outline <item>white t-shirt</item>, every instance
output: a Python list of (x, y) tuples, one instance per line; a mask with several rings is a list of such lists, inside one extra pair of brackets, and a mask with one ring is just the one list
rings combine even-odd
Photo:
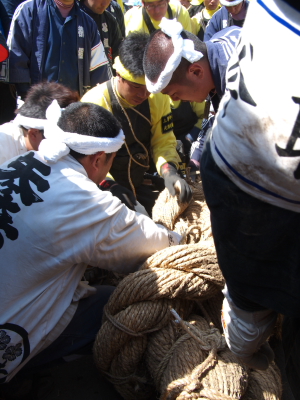
[(0, 272), (0, 359), (6, 362), (0, 370), (0, 381), (8, 381), (29, 359), (51, 343), (64, 329), (70, 321), (76, 309), (78, 297), (78, 285), (87, 265), (96, 266), (121, 273), (134, 272), (152, 253), (179, 242), (181, 236), (154, 223), (150, 218), (130, 210), (109, 192), (103, 192), (88, 178), (85, 169), (70, 155), (64, 157), (55, 164), (47, 164), (38, 152), (31, 151), (2, 165), (0, 171), (0, 190), (2, 196), (0, 220)]
[[(226, 89), (213, 127), (212, 142), (212, 154), (217, 164), (222, 170), (239, 188), (258, 199), (289, 210), (300, 212), (300, 80), (299, 76), (300, 60), (300, 13), (286, 3), (280, 0), (254, 0), (250, 2), (246, 20), (242, 31), (241, 40), (231, 58), (228, 65), (226, 77)], [(254, 29), (257, 25), (262, 29)]]

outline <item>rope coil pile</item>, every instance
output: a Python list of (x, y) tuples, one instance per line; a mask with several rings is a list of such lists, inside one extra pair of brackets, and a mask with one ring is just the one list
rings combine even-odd
[(160, 196), (153, 210), (153, 219), (171, 229), (191, 228), (186, 237), (187, 244), (170, 247), (156, 253), (147, 259), (140, 270), (124, 278), (117, 287), (105, 308), (105, 318), (94, 345), (94, 356), (97, 367), (113, 383), (125, 400), (143, 400), (157, 398), (159, 392), (161, 400), (186, 399), (227, 400), (241, 399), (246, 400), (279, 400), (281, 392), (280, 375), (274, 363), (265, 371), (251, 371), (234, 356), (227, 347), (221, 329), (220, 318), (223, 296), (221, 292), (224, 285), (224, 280), (218, 265), (209, 222), (209, 213), (204, 198), (201, 183), (194, 184), (193, 191), (194, 198), (189, 207), (180, 205), (164, 191)]

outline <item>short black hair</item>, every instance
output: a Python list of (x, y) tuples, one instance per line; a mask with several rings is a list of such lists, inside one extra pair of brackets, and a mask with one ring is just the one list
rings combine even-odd
[(80, 98), (78, 92), (72, 90), (61, 84), (53, 82), (43, 82), (32, 86), (27, 95), (24, 103), (17, 112), (18, 113), (23, 116), (31, 118), (44, 119), (46, 118), (46, 111), (48, 107), (55, 98), (62, 109), (70, 104), (79, 101)]
[[(156, 82), (159, 76), (164, 69), (170, 56), (173, 54), (174, 48), (171, 38), (160, 30), (156, 30), (151, 36), (145, 49), (143, 61), (143, 66), (146, 77), (152, 82)], [(192, 40), (196, 51), (200, 51), (203, 55), (200, 61), (204, 61), (207, 60), (207, 48), (205, 43), (201, 41), (198, 37), (189, 32), (184, 30), (181, 35), (185, 38)], [(174, 78), (177, 74), (179, 79), (182, 74), (188, 67), (191, 63), (182, 57), (180, 64), (173, 74), (172, 83)]]
[[(70, 132), (88, 136), (114, 138), (120, 133), (121, 126), (117, 119), (109, 111), (98, 105), (91, 103), (77, 102), (69, 105), (63, 112), (57, 124), (64, 132)], [(83, 158), (85, 155), (76, 152), (70, 149), (70, 154), (77, 159)]]
[(136, 77), (140, 77), (144, 75), (143, 62), (143, 57), (144, 51), (149, 39), (150, 35), (145, 33), (139, 32), (133, 32), (124, 39), (119, 48), (119, 54), (120, 60), (123, 65), (132, 75)]

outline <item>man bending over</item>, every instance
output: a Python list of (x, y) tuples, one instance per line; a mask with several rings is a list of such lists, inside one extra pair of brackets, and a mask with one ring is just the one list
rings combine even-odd
[(55, 100), (46, 113), (50, 122), (44, 130), (45, 139), (41, 142), (39, 151), (30, 151), (2, 165), (0, 171), (1, 211), (0, 255), (2, 260), (0, 270), (0, 326), (1, 338), (0, 357), (1, 361), (0, 382), (7, 382), (28, 363), (27, 368), (55, 360), (92, 343), (101, 325), (102, 309), (113, 289), (108, 287), (93, 288), (80, 281), (87, 265), (95, 266), (121, 273), (134, 272), (152, 253), (179, 242), (181, 236), (155, 223), (148, 217), (131, 211), (110, 193), (99, 190), (97, 183), (104, 179), (111, 166), (117, 151), (124, 144), (124, 135), (118, 122), (111, 113), (95, 104), (83, 103), (72, 103), (62, 113)]

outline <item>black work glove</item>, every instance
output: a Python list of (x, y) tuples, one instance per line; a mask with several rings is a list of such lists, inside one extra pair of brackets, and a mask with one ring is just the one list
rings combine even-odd
[(122, 203), (132, 210), (135, 210), (134, 207), (137, 203), (134, 195), (132, 191), (119, 184), (112, 180), (104, 180), (100, 183), (99, 188), (104, 191), (109, 191), (113, 194), (111, 195), (118, 197)]
[(161, 174), (164, 179), (166, 188), (167, 188), (172, 196), (176, 196), (176, 190), (178, 193), (180, 202), (185, 203), (189, 203), (192, 197), (192, 191), (190, 187), (186, 181), (181, 177), (177, 171), (176, 166), (171, 163), (165, 163), (161, 168)]
[(158, 175), (148, 174), (150, 173), (145, 173), (144, 175), (144, 179), (148, 179), (151, 180), (152, 184), (153, 186), (154, 184), (155, 189), (161, 192), (161, 191), (165, 189), (165, 185), (164, 180), (161, 176), (156, 173)]

